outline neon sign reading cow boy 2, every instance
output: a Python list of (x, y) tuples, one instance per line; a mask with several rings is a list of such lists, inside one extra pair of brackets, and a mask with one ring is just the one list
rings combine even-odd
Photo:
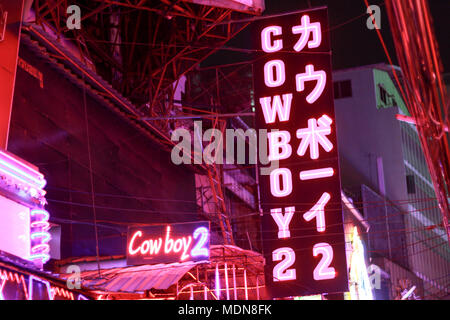
[(345, 242), (341, 201), (340, 180), (332, 85), (330, 42), (328, 38), (328, 20), (326, 7), (258, 20), (253, 24), (254, 48), (256, 53), (254, 65), (254, 87), (256, 111), (255, 117), (258, 128), (268, 130), (269, 161), (278, 161), (278, 166), (271, 169), (270, 174), (260, 173), (261, 206), (264, 213), (261, 220), (264, 252), (266, 260), (265, 272), (266, 280), (265, 284), (271, 297), (285, 297), (347, 291), (347, 269), (345, 257)]
[(128, 231), (127, 250), (127, 265), (133, 265), (167, 263), (209, 260), (209, 255), (210, 229), (209, 222), (194, 222), (192, 223), (182, 223), (140, 227), (129, 227)]

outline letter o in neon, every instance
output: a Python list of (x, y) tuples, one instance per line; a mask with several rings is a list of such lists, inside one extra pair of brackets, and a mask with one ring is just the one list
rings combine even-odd
[[(284, 197), (289, 195), (292, 191), (292, 175), (290, 170), (286, 168), (279, 168), (274, 170), (270, 174), (270, 186), (271, 194), (276, 197)], [(282, 186), (281, 184), (282, 181)]]
[(285, 65), (283, 61), (281, 60), (272, 60), (267, 62), (264, 66), (264, 79), (266, 86), (271, 87), (277, 87), (282, 85), (285, 81), (286, 76), (285, 73)]
[(182, 246), (182, 241), (183, 240), (179, 239), (175, 241), (173, 250), (174, 250), (175, 253), (179, 252), (180, 250), (181, 252)]
[(145, 254), (149, 251), (150, 245), (148, 240), (145, 240), (141, 245), (141, 254)]

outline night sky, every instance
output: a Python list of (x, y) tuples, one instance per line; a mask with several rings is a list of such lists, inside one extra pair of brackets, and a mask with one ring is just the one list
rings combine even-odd
[[(313, 7), (328, 6), (331, 32), (332, 57), (334, 70), (384, 62), (388, 62), (375, 30), (369, 30), (366, 26), (366, 22), (369, 16), (365, 13), (367, 9), (363, 0), (265, 0), (266, 8), (264, 15), (276, 14), (308, 8), (309, 4)], [(450, 72), (450, 42), (448, 41), (450, 29), (447, 16), (450, 12), (450, 0), (429, 0), (430, 9), (434, 20), (435, 34), (437, 38), (440, 52), (445, 72)], [(397, 60), (384, 1), (380, 0), (370, 0), (369, 4), (379, 5), (381, 9), (381, 33), (395, 65)], [(251, 60), (251, 55), (247, 53), (239, 53), (227, 51), (221, 51), (206, 62), (207, 65), (229, 63), (239, 61)], [(231, 47), (248, 48), (250, 42), (251, 34), (248, 28), (226, 45)]]

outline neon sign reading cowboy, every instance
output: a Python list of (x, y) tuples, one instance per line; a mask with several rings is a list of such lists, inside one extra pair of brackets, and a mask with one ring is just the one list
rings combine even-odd
[(200, 261), (209, 259), (209, 243), (210, 237), (209, 222), (195, 222), (193, 223), (183, 223), (142, 227), (130, 227), (128, 231), (127, 252), (127, 264), (131, 265), (181, 262), (192, 261)]

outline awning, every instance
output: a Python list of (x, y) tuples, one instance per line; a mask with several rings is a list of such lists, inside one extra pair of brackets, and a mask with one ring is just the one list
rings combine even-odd
[[(177, 282), (189, 271), (197, 264), (194, 263), (175, 263), (171, 264), (144, 265), (140, 266), (105, 269), (100, 269), (100, 278), (98, 270), (86, 271), (80, 273), (82, 286), (94, 290), (99, 290), (109, 292), (123, 292), (130, 293), (143, 292), (152, 289), (165, 290)], [(65, 280), (74, 274), (60, 274)]]
[[(100, 271), (97, 270), (96, 257), (85, 257), (60, 261), (61, 270), (65, 270), (69, 265), (77, 265), (83, 270), (80, 274), (81, 282), (82, 287), (92, 291), (101, 291), (111, 293), (138, 294), (151, 289), (162, 290), (166, 290), (171, 286), (180, 281), (192, 268), (202, 265), (203, 272), (207, 269), (215, 270), (216, 263), (222, 265), (227, 262), (231, 269), (233, 265), (247, 270), (247, 275), (262, 275), (264, 270), (264, 258), (260, 253), (230, 245), (210, 245), (210, 261), (150, 265), (134, 266), (126, 266), (126, 256), (117, 256), (99, 257)], [(73, 278), (74, 273), (63, 273), (59, 276), (64, 279)], [(251, 279), (249, 278), (249, 286)]]

